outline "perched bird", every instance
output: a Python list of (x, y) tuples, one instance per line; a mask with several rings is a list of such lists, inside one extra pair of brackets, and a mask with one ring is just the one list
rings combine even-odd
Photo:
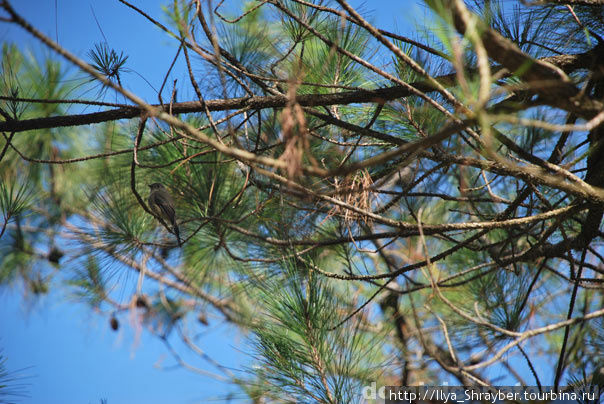
[(173, 227), (174, 234), (176, 235), (179, 247), (182, 243), (180, 238), (179, 229), (176, 222), (174, 204), (173, 199), (162, 183), (154, 183), (149, 185), (151, 191), (148, 200), (149, 208), (158, 216), (169, 221), (169, 222)]

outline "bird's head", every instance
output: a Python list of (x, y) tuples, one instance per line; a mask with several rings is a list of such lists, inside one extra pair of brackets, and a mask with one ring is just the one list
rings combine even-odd
[(165, 187), (160, 183), (154, 183), (149, 185), (148, 185), (151, 190), (155, 190), (164, 189)]

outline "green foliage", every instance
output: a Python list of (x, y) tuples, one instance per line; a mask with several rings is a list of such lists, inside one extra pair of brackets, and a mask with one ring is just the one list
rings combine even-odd
[[(460, 2), (427, 1), (429, 20), (419, 21), (413, 40), (384, 31), (375, 31), (330, 0), (307, 4), (293, 0), (245, 3), (239, 10), (221, 2), (208, 14), (207, 4), (175, 0), (165, 6), (167, 38), (173, 41), (179, 65), (186, 45), (191, 68), (188, 79), (175, 81), (176, 112), (167, 119), (168, 105), (138, 110), (82, 100), (57, 102), (66, 98), (82, 98), (99, 84), (98, 79), (72, 82), (61, 62), (24, 53), (16, 45), (2, 44), (0, 125), (38, 123), (41, 129), (2, 133), (0, 164), (0, 285), (23, 284), (25, 292), (37, 296), (67, 283), (72, 296), (111, 318), (111, 329), (136, 322), (165, 342), (180, 364), (187, 363), (169, 343), (178, 337), (255, 402), (359, 403), (362, 386), (453, 382), (465, 384), (523, 381), (523, 371), (537, 381), (549, 375), (542, 363), (561, 363), (558, 379), (599, 387), (603, 352), (601, 321), (579, 319), (567, 328), (558, 323), (567, 319), (601, 310), (601, 254), (602, 132), (593, 119), (604, 92), (599, 59), (577, 53), (594, 49), (602, 30), (601, 9), (532, 5), (499, 1), (467, 2), (479, 39), (459, 29), (462, 18), (452, 7)], [(196, 346), (194, 336), (222, 321), (234, 326), (253, 348), (246, 374), (236, 374)], [(183, 246), (176, 245), (172, 223), (163, 224), (147, 212), (148, 184), (162, 182), (172, 197)], [(128, 56), (101, 42), (86, 55), (99, 73), (122, 86)], [(534, 68), (547, 69), (551, 82), (534, 81)], [(82, 125), (81, 117), (108, 120), (95, 126)], [(505, 40), (480, 43), (487, 33)], [(483, 49), (492, 75), (481, 68)], [(475, 102), (487, 91), (486, 104)], [(177, 69), (165, 73), (166, 83)], [(200, 325), (189, 324), (196, 314)]]
[(255, 335), (254, 346), (260, 365), (253, 371), (257, 379), (254, 383), (263, 388), (269, 388), (269, 394), (288, 402), (300, 401), (311, 402), (354, 402), (358, 400), (354, 392), (365, 383), (369, 383), (372, 372), (370, 367), (379, 356), (379, 340), (361, 331), (358, 323), (337, 326), (340, 320), (338, 315), (339, 297), (333, 288), (310, 269), (293, 261), (282, 262), (283, 276), (274, 276), (261, 284), (255, 285), (260, 291), (259, 299), (262, 305), (252, 327)]
[(8, 361), (7, 357), (0, 352), (0, 402), (7, 404), (11, 404), (19, 402), (21, 398), (27, 397), (26, 385), (20, 381), (25, 378), (24, 376), (14, 371), (9, 370), (7, 365)]
[[(24, 238), (20, 225), (23, 218), (27, 216), (27, 211), (31, 208), (35, 201), (32, 189), (26, 181), (20, 184), (15, 183), (7, 184), (3, 179), (0, 183), (0, 211), (2, 215), (0, 223), (0, 284), (10, 283), (15, 277), (18, 272), (24, 273), (28, 273), (31, 266), (29, 252), (31, 252), (31, 247)], [(11, 223), (17, 224), (14, 229), (8, 228)]]
[(91, 255), (83, 262), (81, 262), (81, 266), (75, 268), (73, 278), (67, 283), (76, 288), (75, 297), (86, 301), (93, 307), (98, 307), (103, 302), (107, 295), (106, 284), (103, 273), (96, 257)]
[(13, 97), (13, 99), (4, 99), (0, 100), (0, 107), (8, 113), (11, 118), (15, 119), (19, 119), (22, 115), (26, 106), (14, 99), (20, 96), (20, 89), (18, 73), (21, 71), (21, 67), (23, 63), (23, 56), (18, 50), (15, 44), (2, 43), (2, 58), (0, 66), (0, 95)]
[(29, 209), (34, 202), (34, 198), (33, 191), (29, 187), (28, 180), (20, 184), (13, 183), (9, 185), (2, 180), (0, 183), (0, 212), (2, 212), (2, 216), (5, 224), (12, 218), (21, 214), (25, 211)]
[(95, 44), (94, 48), (87, 53), (92, 62), (91, 64), (93, 68), (110, 80), (114, 80), (119, 81), (120, 71), (122, 71), (128, 57), (121, 52), (119, 54), (113, 49), (109, 47), (107, 43), (104, 42)]

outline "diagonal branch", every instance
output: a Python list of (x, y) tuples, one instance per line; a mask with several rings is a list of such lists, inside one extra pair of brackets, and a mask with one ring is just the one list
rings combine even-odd
[[(546, 61), (533, 58), (522, 51), (514, 43), (486, 25), (482, 20), (476, 19), (476, 25), (489, 57), (516, 74), (531, 85), (532, 89), (551, 105), (576, 114), (581, 117), (588, 119), (592, 118), (604, 109), (602, 102), (588, 98), (573, 84), (568, 76), (562, 69)], [(469, 28), (462, 14), (467, 11), (462, 1), (442, 2), (445, 7), (451, 11), (454, 25), (459, 33), (464, 34)]]

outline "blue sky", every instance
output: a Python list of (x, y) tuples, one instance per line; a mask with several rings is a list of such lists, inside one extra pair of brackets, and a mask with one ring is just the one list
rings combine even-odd
[[(138, 336), (133, 325), (123, 321), (118, 332), (111, 331), (107, 317), (99, 315), (82, 303), (70, 298), (67, 288), (58, 284), (50, 294), (39, 298), (30, 296), (23, 298), (23, 288), (20, 284), (0, 291), (0, 347), (7, 358), (7, 368), (26, 377), (23, 381), (28, 396), (17, 401), (24, 403), (99, 403), (101, 398), (106, 398), (109, 404), (128, 403), (185, 403), (206, 402), (214, 398), (224, 398), (233, 390), (224, 384), (177, 367), (162, 342), (145, 331)], [(151, 102), (157, 102), (156, 93), (176, 51), (173, 41), (144, 19), (115, 0), (12, 0), (12, 6), (31, 23), (71, 52), (84, 59), (89, 49), (106, 38), (110, 46), (129, 55), (127, 66), (132, 72), (121, 78), (125, 86)], [(249, 363), (243, 336), (224, 324), (211, 323), (207, 331), (199, 340), (199, 345), (220, 362), (237, 369)], [(421, 9), (409, 5), (416, 2), (404, 0), (365, 2), (364, 10), (374, 10), (373, 16), (381, 27), (407, 33), (415, 16), (422, 15)], [(0, 22), (0, 38), (17, 43), (21, 49), (29, 49), (38, 55), (50, 54), (46, 49), (18, 27)], [(162, 1), (140, 0), (132, 2), (165, 23), (160, 6)], [(177, 67), (170, 80), (189, 81), (184, 68)], [(211, 370), (194, 355), (184, 357), (195, 365)], [(187, 352), (176, 338), (171, 338), (179, 352)], [(84, 77), (73, 68), (69, 69), (75, 77)], [(97, 91), (90, 91), (86, 98), (95, 98)], [(105, 101), (116, 101), (111, 94)], [(351, 1), (352, 5), (359, 5), (361, 1)]]
[[(106, 316), (99, 316), (83, 304), (65, 299), (65, 289), (38, 299), (21, 299), (19, 289), (11, 291), (4, 291), (0, 297), (0, 320), (3, 325), (0, 334), (0, 344), (6, 356), (9, 370), (18, 370), (20, 375), (26, 376), (22, 381), (29, 396), (19, 401), (25, 403), (99, 403), (100, 398), (106, 398), (110, 404), (125, 403), (185, 403), (204, 402), (212, 396), (224, 396), (229, 390), (227, 386), (175, 366), (175, 362), (159, 339), (144, 330), (137, 339), (135, 328), (130, 324), (122, 322), (118, 332), (111, 331)], [(246, 360), (234, 344), (237, 340), (233, 332), (225, 327), (214, 324), (199, 342), (200, 346), (209, 351), (223, 363), (235, 366)], [(194, 365), (201, 365), (201, 360), (188, 357)]]

